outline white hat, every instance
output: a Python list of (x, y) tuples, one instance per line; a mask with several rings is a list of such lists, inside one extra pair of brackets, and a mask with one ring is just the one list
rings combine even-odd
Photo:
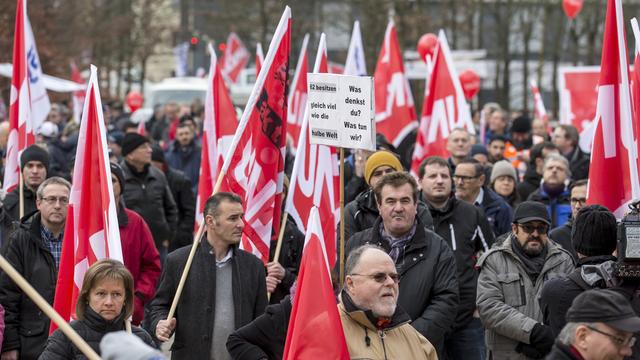
[(53, 138), (58, 136), (59, 130), (57, 125), (50, 121), (44, 121), (40, 126), (37, 131), (37, 134), (48, 138)]

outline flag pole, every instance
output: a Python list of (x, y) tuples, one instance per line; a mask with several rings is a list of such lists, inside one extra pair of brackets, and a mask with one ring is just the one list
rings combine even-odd
[(19, 220), (20, 218), (21, 220), (24, 215), (24, 188), (23, 190), (24, 183), (24, 179), (22, 175), (22, 170), (23, 169), (19, 168)]
[(88, 359), (95, 360), (100, 360), (100, 357), (96, 353), (78, 334), (52, 307), (16, 270), (1, 254), (0, 257), (0, 267), (22, 290), (59, 328)]
[(344, 148), (340, 146), (340, 153), (339, 157), (340, 165), (340, 223), (340, 272), (339, 277), (340, 281), (340, 285), (342, 288), (344, 281), (344, 272), (345, 250), (345, 238), (344, 240), (345, 232), (344, 223), (345, 218), (344, 213)]
[[(272, 261), (279, 263), (278, 258), (279, 260), (280, 253), (281, 251), (286, 224), (288, 217), (288, 212), (284, 212), (278, 237), (276, 247)], [(271, 293), (267, 293), (268, 300), (270, 300)]]

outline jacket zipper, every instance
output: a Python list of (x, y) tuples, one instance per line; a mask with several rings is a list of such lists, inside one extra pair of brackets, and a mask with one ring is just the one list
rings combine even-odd
[(387, 360), (386, 347), (384, 339), (385, 339), (385, 333), (382, 329), (380, 332), (379, 330), (379, 335), (381, 340), (382, 346), (383, 347), (384, 359)]

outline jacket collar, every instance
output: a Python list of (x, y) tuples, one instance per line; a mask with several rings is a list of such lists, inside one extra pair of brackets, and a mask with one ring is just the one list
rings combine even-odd
[[(421, 222), (420, 218), (416, 215), (416, 229), (415, 233), (413, 237), (409, 242), (405, 250), (405, 254), (406, 254), (416, 249), (425, 247), (428, 245), (427, 236), (425, 229), (425, 225)], [(378, 230), (382, 221), (382, 217), (378, 215), (378, 217), (371, 228), (371, 236), (372, 242), (380, 243), (385, 250), (388, 252), (391, 250), (390, 244), (381, 237)]]
[(340, 296), (341, 300), (340, 309), (346, 313), (349, 317), (362, 326), (371, 330), (376, 331), (380, 330), (387, 331), (398, 327), (410, 322), (411, 320), (408, 314), (397, 304), (395, 311), (390, 321), (384, 325), (384, 327), (380, 328), (375, 324), (376, 320), (370, 309), (365, 311), (358, 308), (353, 302), (347, 292), (343, 290)]
[[(570, 256), (566, 251), (561, 248), (561, 246), (556, 244), (552, 241), (548, 241), (546, 246), (548, 248), (544, 266), (540, 274), (541, 276), (550, 268), (556, 267), (558, 263), (559, 263), (565, 260), (558, 257), (561, 253), (565, 253)], [(507, 254), (520, 264), (522, 266), (524, 266), (522, 260), (516, 255), (511, 246), (511, 242), (514, 235), (510, 232), (501, 243), (494, 245), (489, 252), (485, 253), (479, 261), (478, 266), (481, 266), (484, 261), (490, 253), (499, 252), (503, 252)]]

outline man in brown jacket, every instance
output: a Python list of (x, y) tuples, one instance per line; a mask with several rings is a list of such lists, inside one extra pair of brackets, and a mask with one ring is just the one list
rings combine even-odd
[(383, 249), (372, 245), (364, 245), (352, 251), (345, 264), (345, 284), (341, 296), (341, 302), (338, 306), (345, 337), (351, 359), (423, 359), (434, 360), (438, 359), (435, 349), (428, 340), (410, 325), (410, 318), (397, 304), (399, 289), (398, 285), (399, 277), (393, 260)]

